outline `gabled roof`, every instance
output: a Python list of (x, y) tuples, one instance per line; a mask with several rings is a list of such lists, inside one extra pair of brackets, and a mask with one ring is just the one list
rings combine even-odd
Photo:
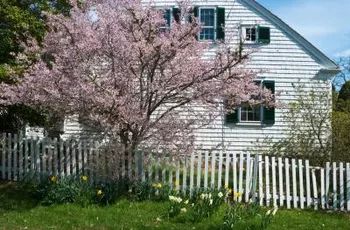
[(336, 73), (339, 72), (339, 68), (335, 62), (334, 62), (322, 52), (308, 41), (301, 35), (284, 22), (270, 11), (256, 1), (254, 0), (238, 0), (240, 1), (266, 18), (285, 33), (299, 45), (313, 58), (321, 65), (327, 70), (332, 71)]

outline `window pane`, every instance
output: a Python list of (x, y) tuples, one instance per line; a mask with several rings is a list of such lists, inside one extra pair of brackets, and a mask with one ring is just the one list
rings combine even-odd
[(246, 40), (249, 41), (256, 41), (256, 28), (246, 28)]
[(214, 28), (202, 28), (200, 34), (200, 40), (213, 40), (214, 38)]
[(241, 120), (242, 122), (257, 121), (261, 121), (261, 119), (260, 106), (252, 107), (248, 106), (245, 106), (241, 107)]
[(200, 14), (200, 21), (203, 27), (204, 26), (214, 26), (214, 9), (201, 9)]

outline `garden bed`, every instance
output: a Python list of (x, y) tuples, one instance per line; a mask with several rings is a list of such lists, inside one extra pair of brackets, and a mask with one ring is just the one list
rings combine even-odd
[[(0, 186), (0, 229), (221, 229), (223, 222), (223, 218), (228, 208), (227, 204), (221, 205), (215, 213), (199, 222), (192, 222), (182, 218), (168, 218), (167, 215), (171, 202), (167, 201), (146, 201), (138, 202), (121, 198), (116, 203), (106, 206), (90, 205), (85, 207), (75, 204), (68, 204), (45, 206), (40, 205), (38, 201), (34, 200), (31, 195), (20, 189), (16, 184), (10, 183), (2, 183)], [(349, 214), (293, 210), (279, 210), (267, 229), (296, 229), (301, 230), (305, 229), (310, 230), (315, 229), (349, 229), (349, 224), (350, 219)]]

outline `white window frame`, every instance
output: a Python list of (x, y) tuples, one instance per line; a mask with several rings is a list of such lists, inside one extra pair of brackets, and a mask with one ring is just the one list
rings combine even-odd
[(212, 26), (204, 26), (200, 25), (201, 27), (201, 29), (209, 28), (211, 29), (212, 27), (214, 31), (214, 35), (213, 39), (201, 39), (200, 37), (201, 31), (199, 31), (198, 36), (198, 40), (201, 41), (215, 41), (216, 39), (217, 21), (217, 7), (215, 6), (204, 6), (202, 7), (198, 7), (198, 17), (199, 23), (201, 23), (200, 18), (201, 20), (201, 10), (204, 9), (210, 9), (214, 10), (214, 25)]

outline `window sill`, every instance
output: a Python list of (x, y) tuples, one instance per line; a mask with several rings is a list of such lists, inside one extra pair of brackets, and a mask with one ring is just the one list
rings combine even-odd
[(240, 122), (235, 125), (237, 126), (254, 126), (252, 127), (256, 126), (254, 127), (258, 126), (262, 126), (262, 123), (260, 122)]

